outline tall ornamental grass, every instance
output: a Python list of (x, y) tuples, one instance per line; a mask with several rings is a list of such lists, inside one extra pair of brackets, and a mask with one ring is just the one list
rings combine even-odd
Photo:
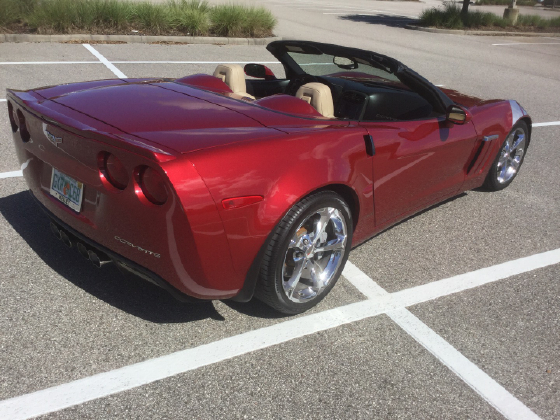
[(272, 31), (276, 24), (276, 20), (268, 10), (262, 7), (250, 7), (238, 5), (226, 5), (210, 6), (205, 0), (169, 0), (163, 4), (155, 4), (148, 2), (134, 2), (114, 0), (0, 0), (0, 28), (49, 34), (86, 32), (93, 33), (128, 33), (133, 30), (149, 34), (186, 34), (198, 36), (208, 35), (254, 37), (272, 36)]
[[(465, 15), (461, 14), (461, 9), (456, 3), (445, 3), (443, 8), (432, 8), (423, 11), (420, 17), (420, 25), (427, 26), (451, 29), (462, 29), (467, 28), (471, 29), (482, 28), (490, 28), (495, 27), (500, 28), (513, 27), (510, 21), (494, 14), (489, 12), (474, 11), (470, 11)], [(547, 19), (534, 15), (519, 15), (515, 28), (525, 28), (548, 29), (556, 31), (560, 29), (560, 17), (556, 17), (551, 19)]]

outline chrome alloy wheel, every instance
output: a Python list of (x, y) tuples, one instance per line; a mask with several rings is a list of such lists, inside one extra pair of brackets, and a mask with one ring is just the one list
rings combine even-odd
[(497, 164), (497, 180), (501, 185), (511, 180), (515, 176), (523, 158), (525, 150), (525, 133), (523, 129), (517, 128), (508, 136), (500, 153), (501, 153)]
[(285, 255), (282, 271), (282, 284), (284, 292), (289, 300), (298, 303), (307, 302), (319, 296), (335, 277), (344, 257), (348, 237), (346, 221), (341, 211), (332, 207), (324, 207), (310, 214), (300, 225), (291, 239)]

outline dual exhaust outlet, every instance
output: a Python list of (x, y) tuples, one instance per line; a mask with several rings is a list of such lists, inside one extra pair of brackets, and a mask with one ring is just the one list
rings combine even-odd
[(85, 259), (89, 260), (92, 264), (98, 268), (99, 268), (113, 261), (103, 253), (87, 247), (84, 243), (78, 240), (71, 234), (65, 231), (53, 222), (50, 223), (50, 228), (53, 234), (67, 246), (71, 248), (75, 246), (78, 251)]

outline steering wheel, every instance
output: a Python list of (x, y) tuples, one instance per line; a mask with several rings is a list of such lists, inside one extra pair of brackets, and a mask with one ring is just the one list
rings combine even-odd
[(316, 77), (308, 74), (300, 74), (291, 79), (285, 90), (285, 94), (295, 96), (299, 87), (307, 83), (316, 82), (319, 80)]

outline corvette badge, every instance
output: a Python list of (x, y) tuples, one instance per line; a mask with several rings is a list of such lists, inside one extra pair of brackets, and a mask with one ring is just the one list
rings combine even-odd
[(47, 138), (51, 143), (57, 147), (58, 147), (59, 144), (62, 143), (62, 139), (61, 137), (57, 137), (51, 133), (46, 129), (46, 124), (43, 124), (43, 131)]

